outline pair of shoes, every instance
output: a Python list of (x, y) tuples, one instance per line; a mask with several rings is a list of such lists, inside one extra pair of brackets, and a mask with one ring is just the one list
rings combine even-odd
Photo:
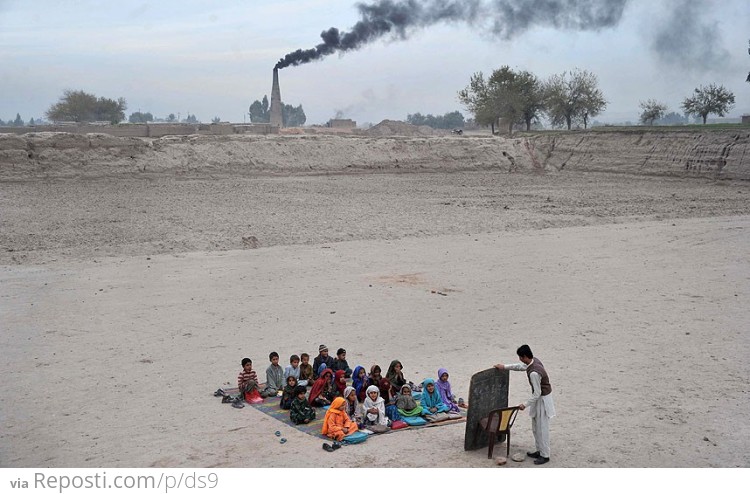
[(214, 392), (214, 396), (217, 397), (222, 396), (226, 396), (226, 394), (220, 387), (218, 390)]
[(534, 460), (534, 464), (537, 465), (545, 464), (546, 463), (550, 461), (550, 459), (542, 456), (540, 456)]
[(331, 445), (327, 443), (323, 443), (322, 447), (325, 451), (330, 452), (334, 451), (334, 449)]
[(243, 404), (239, 401), (235, 401), (233, 402), (232, 403), (232, 407), (237, 408), (239, 409), (244, 408), (244, 404)]
[(541, 456), (538, 450), (535, 452), (528, 452), (526, 453), (528, 457), (535, 458), (540, 458)]

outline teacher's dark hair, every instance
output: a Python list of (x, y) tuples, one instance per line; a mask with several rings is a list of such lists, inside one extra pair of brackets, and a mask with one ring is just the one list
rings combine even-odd
[(533, 354), (529, 346), (524, 344), (518, 348), (516, 354), (520, 357), (522, 357), (533, 358)]

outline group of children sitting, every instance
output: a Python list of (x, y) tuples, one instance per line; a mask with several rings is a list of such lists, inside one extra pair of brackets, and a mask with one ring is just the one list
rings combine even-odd
[(405, 379), (401, 362), (393, 359), (385, 376), (381, 376), (381, 368), (377, 365), (372, 366), (369, 373), (361, 366), (356, 366), (353, 371), (346, 362), (346, 350), (339, 347), (336, 358), (330, 357), (326, 345), (320, 345), (318, 355), (311, 366), (308, 353), (290, 356), (290, 365), (283, 369), (279, 366), (279, 354), (273, 351), (269, 356), (270, 364), (266, 371), (266, 382), (261, 390), (256, 373), (252, 368), (252, 361), (248, 358), (242, 359), (242, 370), (237, 378), (240, 395), (249, 403), (261, 403), (265, 397), (281, 396), (280, 407), (290, 410), (290, 419), (296, 424), (310, 423), (316, 416), (316, 408), (327, 409), (321, 433), (336, 441), (341, 441), (347, 436), (361, 430), (372, 432), (384, 432), (403, 421), (414, 423), (424, 423), (459, 417), (459, 404), (451, 390), (448, 371), (444, 368), (438, 369), (438, 380), (425, 379), (421, 385), (415, 385)]

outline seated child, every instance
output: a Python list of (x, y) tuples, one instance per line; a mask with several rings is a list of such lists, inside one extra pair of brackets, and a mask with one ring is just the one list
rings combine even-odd
[(314, 379), (313, 367), (309, 363), (309, 354), (305, 353), (300, 354), (301, 362), (299, 368), (300, 370), (299, 381), (306, 381), (308, 386), (312, 386)]
[(238, 376), (238, 387), (241, 398), (250, 403), (263, 402), (258, 390), (257, 373), (252, 368), (252, 360), (248, 358), (243, 358), (241, 364), (243, 369)]
[(376, 385), (372, 385), (367, 388), (367, 397), (364, 402), (364, 409), (365, 413), (364, 418), (364, 424), (367, 426), (376, 425), (388, 427), (389, 423), (385, 408), (385, 403), (383, 399), (380, 395), (379, 389)]
[(366, 390), (369, 384), (369, 382), (366, 371), (362, 366), (358, 366), (354, 369), (352, 377), (353, 381), (353, 386), (357, 395), (357, 399), (360, 403), (363, 402), (366, 397)]
[(349, 386), (344, 389), (343, 396), (347, 401), (347, 406), (346, 411), (350, 418), (359, 426), (363, 426), (364, 414), (364, 409), (361, 403), (359, 403), (356, 392), (354, 387)]
[(386, 379), (388, 379), (391, 385), (396, 392), (401, 389), (403, 385), (407, 383), (407, 382), (402, 371), (403, 367), (400, 361), (396, 360), (393, 360), (390, 365), (388, 370), (386, 374)]
[(334, 371), (341, 370), (345, 371), (345, 376), (347, 379), (351, 377), (352, 373), (352, 370), (349, 366), (346, 360), (346, 350), (343, 348), (339, 348), (337, 351), (337, 357), (330, 368)]
[(423, 408), (423, 415), (428, 416), (443, 412), (449, 412), (449, 407), (442, 402), (440, 395), (436, 388), (434, 380), (430, 378), (426, 378), (423, 383), (423, 389), (420, 404)]
[(438, 381), (435, 383), (443, 402), (449, 409), (449, 413), (460, 413), (456, 398), (452, 393), (450, 382), (448, 381), (449, 375), (447, 369), (441, 367), (438, 371)]
[(289, 410), (293, 401), (296, 396), (296, 389), (298, 385), (297, 379), (292, 374), (286, 378), (287, 385), (284, 387), (283, 392), (281, 399), (280, 406), (282, 409)]
[(397, 410), (401, 416), (412, 417), (421, 415), (423, 410), (422, 406), (418, 404), (412, 395), (411, 386), (408, 384), (403, 385), (396, 401)]
[(298, 381), (298, 385), (303, 386), (307, 386), (308, 381), (300, 378), (301, 371), (300, 368), (300, 357), (296, 355), (292, 355), (290, 358), (290, 365), (285, 368), (283, 376), (285, 380), (287, 378), (290, 376), (294, 376)]
[(336, 370), (334, 376), (335, 392), (336, 396), (343, 396), (344, 390), (346, 389), (347, 385), (345, 374), (345, 370)]
[(332, 387), (332, 371), (326, 368), (315, 382), (314, 382), (310, 392), (309, 401), (310, 405), (319, 407), (330, 405), (335, 396)]
[(297, 386), (295, 393), (296, 397), (291, 404), (290, 411), (290, 419), (297, 425), (307, 423), (315, 419), (316, 413), (309, 403), (306, 398), (306, 387), (302, 386)]
[(382, 378), (377, 385), (380, 391), (380, 395), (383, 399), (385, 403), (386, 407), (395, 404), (395, 393), (393, 393), (393, 388), (390, 382), (387, 378)]
[(369, 381), (369, 385), (379, 386), (380, 381), (382, 378), (381, 372), (381, 368), (377, 365), (373, 365), (368, 376)]
[(320, 368), (321, 364), (325, 364), (327, 368), (331, 368), (334, 363), (334, 359), (329, 354), (328, 349), (326, 345), (321, 344), (319, 347), (319, 355), (314, 359), (313, 366), (313, 374), (317, 379), (322, 371)]
[(279, 364), (278, 366), (279, 356), (277, 352), (271, 352), (269, 355), (270, 364), (266, 371), (266, 387), (261, 392), (261, 396), (264, 397), (276, 396), (279, 391), (283, 390), (284, 384), (283, 370)]
[(328, 437), (336, 441), (342, 441), (344, 437), (358, 431), (358, 426), (350, 418), (346, 412), (347, 402), (343, 397), (336, 397), (325, 415), (322, 428), (322, 433)]

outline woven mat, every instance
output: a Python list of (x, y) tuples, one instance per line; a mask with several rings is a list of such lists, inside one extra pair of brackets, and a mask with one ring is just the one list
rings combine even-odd
[[(321, 432), (326, 409), (315, 407), (316, 415), (316, 419), (307, 424), (296, 425), (291, 421), (289, 410), (285, 410), (280, 407), (281, 397), (274, 396), (274, 397), (265, 398), (263, 403), (257, 404), (252, 404), (244, 403), (246, 408), (253, 408), (283, 423), (300, 431), (321, 439), (330, 440)], [(465, 410), (461, 410), (462, 417), (460, 418), (431, 423), (421, 426), (411, 426), (395, 430), (388, 430), (388, 432), (372, 435), (379, 435), (424, 428), (440, 426), (466, 422)], [(229, 395), (234, 396), (239, 394), (239, 390), (236, 388), (222, 388), (225, 393)], [(231, 406), (229, 403), (223, 406)]]

